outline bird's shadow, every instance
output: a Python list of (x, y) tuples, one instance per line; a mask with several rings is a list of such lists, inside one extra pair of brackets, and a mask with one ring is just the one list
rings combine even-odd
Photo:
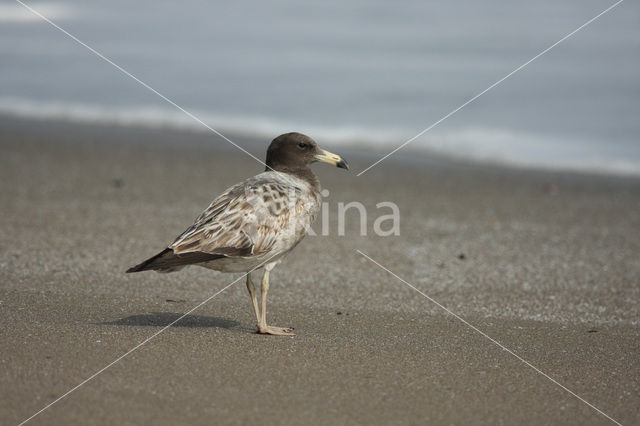
[(153, 312), (143, 314), (133, 315), (112, 321), (99, 323), (99, 325), (143, 326), (165, 327), (170, 325), (176, 327), (189, 327), (193, 328), (202, 327), (211, 327), (229, 329), (238, 329), (240, 322), (218, 317), (194, 315), (189, 314), (180, 319), (185, 314), (168, 312)]

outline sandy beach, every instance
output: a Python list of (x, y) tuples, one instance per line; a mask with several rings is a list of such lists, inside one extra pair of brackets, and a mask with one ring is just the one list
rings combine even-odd
[[(351, 161), (351, 173), (318, 164), (313, 167), (327, 190), (329, 236), (307, 237), (272, 274), (269, 319), (275, 325), (296, 327), (295, 339), (256, 335), (253, 315), (243, 279), (32, 420), (32, 424), (417, 424), (611, 424), (610, 420), (487, 339), (357, 252), (363, 252), (623, 425), (640, 423), (640, 180), (636, 178), (512, 169), (402, 152), (358, 178), (356, 174), (380, 156), (376, 152), (327, 146)], [(225, 188), (264, 169), (262, 165), (222, 140), (208, 133), (22, 120), (0, 117), (0, 230), (0, 424), (18, 424), (239, 277), (193, 267), (175, 274), (124, 274), (125, 269), (165, 248)], [(394, 201), (401, 211), (400, 235), (381, 237), (372, 232), (375, 218), (389, 211), (376, 208), (377, 202)], [(361, 201), (367, 208), (366, 236), (362, 236), (355, 209), (347, 215), (346, 236), (338, 236), (338, 202)], [(229, 136), (261, 159), (269, 141), (246, 136)]]

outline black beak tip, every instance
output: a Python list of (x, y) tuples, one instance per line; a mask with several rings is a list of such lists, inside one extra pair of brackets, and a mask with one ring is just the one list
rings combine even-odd
[(348, 170), (349, 168), (349, 167), (348, 163), (343, 160), (340, 160), (336, 165), (336, 167), (341, 168)]

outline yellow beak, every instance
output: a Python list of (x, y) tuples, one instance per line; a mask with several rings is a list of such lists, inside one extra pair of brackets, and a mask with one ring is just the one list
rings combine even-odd
[(315, 159), (320, 162), (324, 162), (335, 166), (339, 168), (349, 169), (348, 163), (342, 159), (339, 155), (320, 149), (320, 153), (315, 155)]

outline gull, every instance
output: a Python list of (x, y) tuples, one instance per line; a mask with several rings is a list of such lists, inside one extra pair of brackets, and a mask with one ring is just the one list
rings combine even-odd
[[(320, 182), (308, 165), (315, 162), (329, 163), (339, 168), (348, 169), (348, 164), (339, 156), (319, 148), (313, 139), (300, 133), (293, 132), (280, 135), (272, 141), (267, 150), (265, 171), (229, 188), (213, 201), (196, 219), (194, 223), (161, 252), (126, 271), (130, 273), (151, 270), (159, 272), (173, 272), (190, 265), (196, 265), (222, 272), (245, 272), (247, 285), (257, 322), (257, 332), (262, 334), (294, 336), (293, 329), (268, 325), (266, 319), (266, 304), (270, 273), (297, 244), (303, 239), (321, 207)], [(261, 309), (258, 305), (257, 292), (251, 278), (251, 271), (264, 268), (261, 284)]]

